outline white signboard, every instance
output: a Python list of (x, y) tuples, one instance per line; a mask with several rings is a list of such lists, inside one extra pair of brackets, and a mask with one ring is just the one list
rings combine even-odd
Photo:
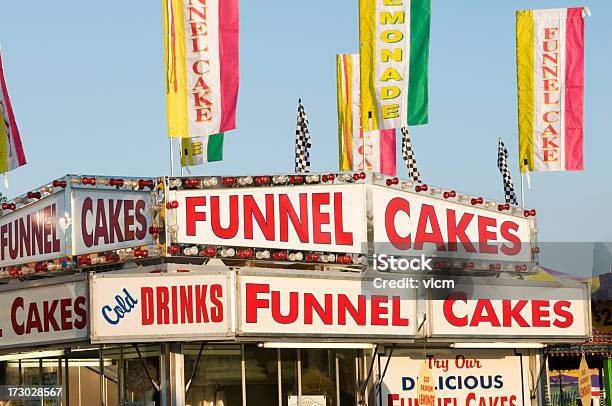
[(359, 337), (372, 336), (383, 336), (409, 338), (414, 337), (417, 328), (415, 294), (413, 289), (395, 290), (390, 293), (384, 290), (373, 289), (371, 283), (355, 279), (339, 279), (304, 277), (287, 277), (239, 275), (240, 321), (240, 334), (249, 335), (266, 335), (295, 336), (322, 335), (326, 337), (345, 336)]
[(590, 332), (590, 324), (588, 317), (590, 306), (587, 290), (583, 287), (569, 287), (535, 286), (526, 284), (518, 285), (457, 284), (453, 290), (442, 300), (430, 300), (431, 312), (431, 333), (433, 337), (489, 337), (493, 336), (514, 337), (544, 337), (549, 338), (575, 337), (584, 339), (588, 337)]
[(101, 252), (130, 247), (153, 244), (153, 239), (148, 229), (152, 224), (151, 202), (153, 197), (149, 191), (135, 191), (75, 189), (72, 196), (73, 204), (73, 246), (72, 251), (75, 256), (95, 252)]
[(231, 315), (228, 284), (228, 277), (223, 274), (207, 274), (203, 273), (147, 274), (95, 274), (91, 276), (90, 286), (92, 299), (91, 313), (91, 342), (128, 342), (191, 339), (203, 340), (227, 338), (229, 334)]
[(31, 284), (21, 289), (0, 291), (0, 348), (9, 347), (23, 347), (34, 346), (57, 342), (74, 341), (87, 338), (88, 334), (87, 324), (88, 320), (87, 284), (85, 280), (73, 282), (57, 283), (41, 286), (35, 286)]
[(374, 225), (374, 242), (380, 245), (376, 251), (396, 255), (417, 256), (423, 254), (448, 258), (527, 262), (531, 262), (531, 246), (530, 219), (505, 214), (431, 197), (373, 185), (372, 189)]
[[(427, 362), (433, 378), (436, 405), (454, 406), (522, 406), (531, 404), (529, 396), (530, 392), (527, 378), (533, 375), (529, 370), (528, 356), (513, 355), (509, 352), (485, 350), (445, 352), (438, 354), (409, 353), (401, 350), (396, 350), (390, 359), (382, 385), (382, 406), (417, 406), (417, 377), (423, 362)], [(387, 366), (387, 357), (381, 357), (380, 365)]]
[(288, 396), (288, 406), (327, 406), (326, 396), (322, 395), (301, 395), (298, 403), (298, 396)]
[(57, 193), (40, 200), (14, 212), (5, 213), (0, 219), (0, 267), (4, 267), (14, 265), (60, 258), (65, 255), (65, 235), (66, 223), (63, 193)]
[(365, 194), (363, 185), (299, 186), (283, 188), (267, 187), (236, 189), (186, 190), (169, 192), (169, 201), (177, 200), (176, 220), (168, 219), (167, 224), (178, 223), (177, 242), (182, 243), (323, 251), (350, 253), (363, 253), (366, 240)]

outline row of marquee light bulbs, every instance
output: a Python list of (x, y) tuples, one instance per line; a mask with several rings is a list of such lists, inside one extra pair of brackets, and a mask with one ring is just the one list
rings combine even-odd
[[(126, 189), (144, 190), (146, 188), (153, 189), (155, 186), (155, 181), (151, 179), (129, 179), (117, 178), (95, 177), (72, 177), (70, 180), (72, 185), (98, 186), (122, 187)], [(68, 185), (68, 180), (58, 179), (46, 185), (15, 198), (11, 201), (2, 203), (0, 212), (0, 216), (3, 215), (5, 210), (9, 210), (13, 211), (22, 206), (22, 207), (35, 202), (43, 198), (52, 194), (60, 189), (65, 189)]]
[[(411, 181), (401, 181), (396, 177), (390, 178), (375, 172), (372, 179), (379, 182), (384, 180), (387, 187), (399, 186), (402, 190), (413, 189), (416, 193), (427, 192), (432, 196), (447, 199), (455, 199), (459, 202), (473, 206), (480, 205), (488, 209), (497, 208), (497, 211), (508, 211), (512, 214), (527, 217), (532, 217), (536, 215), (535, 209), (527, 210), (517, 206), (513, 207), (509, 204), (486, 200), (482, 197), (475, 197), (465, 194), (458, 194), (454, 190), (446, 191), (440, 188), (430, 187), (426, 184), (422, 184)], [(348, 173), (317, 175), (318, 174), (304, 175), (247, 176), (239, 177), (221, 177), (221, 184), (226, 187), (239, 186), (267, 186), (272, 184), (277, 186), (325, 183), (333, 183), (337, 180), (343, 182), (366, 180), (366, 172), (359, 173)], [(187, 188), (188, 189), (214, 187), (219, 185), (218, 177), (207, 177), (205, 178), (190, 178), (186, 179), (176, 178), (170, 180), (167, 186), (171, 189)]]
[[(189, 178), (185, 179), (179, 178), (170, 179), (168, 185), (170, 189), (215, 187), (220, 184), (226, 187), (239, 186), (244, 186), (292, 185), (325, 183), (346, 182), (366, 180), (366, 172), (355, 173), (291, 175), (224, 177), (219, 177)], [(479, 205), (489, 209), (497, 207), (497, 211), (508, 211), (512, 214), (532, 217), (536, 215), (536, 210), (526, 210), (520, 207), (486, 200), (482, 197), (475, 197), (465, 194), (459, 194), (452, 190), (446, 191), (442, 189), (410, 181), (401, 181), (397, 178), (386, 177), (382, 174), (374, 173), (373, 180), (379, 182), (385, 179), (385, 184), (390, 187), (398, 186), (403, 190), (411, 189), (418, 193), (427, 192), (432, 196), (447, 199), (455, 199), (459, 202), (475, 206)], [(154, 189), (155, 181), (151, 179), (115, 178), (100, 177), (69, 177), (72, 185), (115, 187), (119, 188), (144, 190), (145, 188)], [(1, 205), (2, 210), (16, 210), (18, 205), (27, 205), (55, 192), (57, 188), (65, 188), (69, 183), (65, 180), (60, 179), (38, 189), (27, 193)]]
[[(252, 248), (210, 247), (202, 249), (197, 245), (184, 247), (175, 244), (167, 247), (168, 256), (197, 256), (210, 258), (234, 259), (246, 261), (251, 260), (299, 263), (319, 263), (342, 266), (355, 265), (359, 267), (352, 270), (361, 271), (368, 261), (365, 255), (342, 255), (331, 253), (326, 253), (291, 251), (283, 251), (257, 250)], [(57, 271), (75, 271), (86, 268), (121, 263), (138, 260), (159, 257), (164, 253), (163, 245), (157, 244), (153, 246), (122, 249), (114, 251), (78, 256), (75, 260), (71, 257), (35, 263), (29, 263), (17, 266), (8, 266), (0, 271), (0, 278), (26, 277), (33, 274)], [(525, 264), (508, 264), (451, 260), (439, 260), (433, 262), (433, 269), (472, 270), (506, 272), (526, 272), (530, 268)]]

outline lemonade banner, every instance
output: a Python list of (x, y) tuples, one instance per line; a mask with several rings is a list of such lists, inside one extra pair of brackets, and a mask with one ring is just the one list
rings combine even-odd
[(203, 164), (207, 162), (215, 162), (223, 160), (223, 149), (224, 133), (204, 137), (184, 138), (181, 139), (181, 166), (184, 167), (195, 166)]
[(339, 154), (339, 170), (344, 171), (370, 171), (379, 172), (389, 176), (396, 176), (396, 133), (395, 129), (369, 131), (364, 133), (361, 129), (360, 117), (361, 113), (360, 98), (360, 64), (359, 55), (353, 54), (338, 54), (337, 59), (337, 86), (338, 108)]
[(416, 1), (410, 0), (359, 0), (360, 26), (361, 102), (362, 110), (361, 121), (363, 131), (393, 129), (427, 123), (428, 119), (428, 58), (431, 8), (429, 0)]
[(238, 0), (163, 0), (163, 10), (165, 53), (168, 136), (180, 138), (205, 136), (217, 134), (236, 129), (236, 107), (239, 83), (239, 63), (238, 40), (239, 26)]
[(550, 171), (583, 170), (583, 114), (584, 92), (584, 20), (585, 8), (570, 8), (566, 9), (528, 10), (517, 11), (516, 21), (517, 75), (518, 81), (519, 155), (521, 171)]
[(0, 56), (0, 150), (0, 173), (7, 172), (26, 164), (26, 160), (19, 133), (13, 112), (6, 85), (2, 63), (2, 57)]

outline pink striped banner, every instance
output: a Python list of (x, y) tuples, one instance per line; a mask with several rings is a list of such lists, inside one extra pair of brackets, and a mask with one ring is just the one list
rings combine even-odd
[(564, 119), (565, 131), (565, 170), (583, 170), (583, 117), (584, 95), (584, 29), (583, 8), (571, 8), (567, 10), (566, 29), (566, 57), (565, 94), (565, 115)]

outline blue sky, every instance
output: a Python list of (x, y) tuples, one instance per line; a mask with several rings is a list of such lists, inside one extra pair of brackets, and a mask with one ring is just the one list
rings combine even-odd
[[(6, 77), (29, 164), (10, 174), (10, 189), (2, 191), (11, 198), (66, 173), (106, 175), (156, 176), (169, 174), (168, 143), (166, 136), (161, 1), (118, 2), (44, 1), (3, 3), (0, 31)], [(609, 80), (612, 1), (474, 1), (433, 0), (430, 58), (430, 125), (412, 128), (411, 134), (421, 173), (427, 183), (494, 199), (503, 200), (501, 178), (496, 166), (497, 138), (501, 136), (509, 149), (517, 188), (519, 183), (516, 161), (517, 144), (514, 13), (516, 9), (588, 6), (594, 14), (586, 22), (585, 172), (575, 173), (540, 173), (532, 176), (533, 190), (526, 194), (527, 205), (537, 208), (541, 241), (612, 241), (612, 217), (609, 212), (612, 195), (610, 155), (612, 140), (609, 124), (612, 84)], [(263, 1), (242, 0), (241, 8), (241, 79), (237, 130), (226, 135), (225, 161), (197, 168), (195, 174), (255, 174), (293, 171), (293, 144), (298, 97), (304, 100), (313, 135), (312, 171), (323, 172), (337, 170), (337, 123), (335, 85), (335, 54), (358, 51), (357, 0)], [(400, 165), (400, 177), (405, 177), (405, 168)]]

